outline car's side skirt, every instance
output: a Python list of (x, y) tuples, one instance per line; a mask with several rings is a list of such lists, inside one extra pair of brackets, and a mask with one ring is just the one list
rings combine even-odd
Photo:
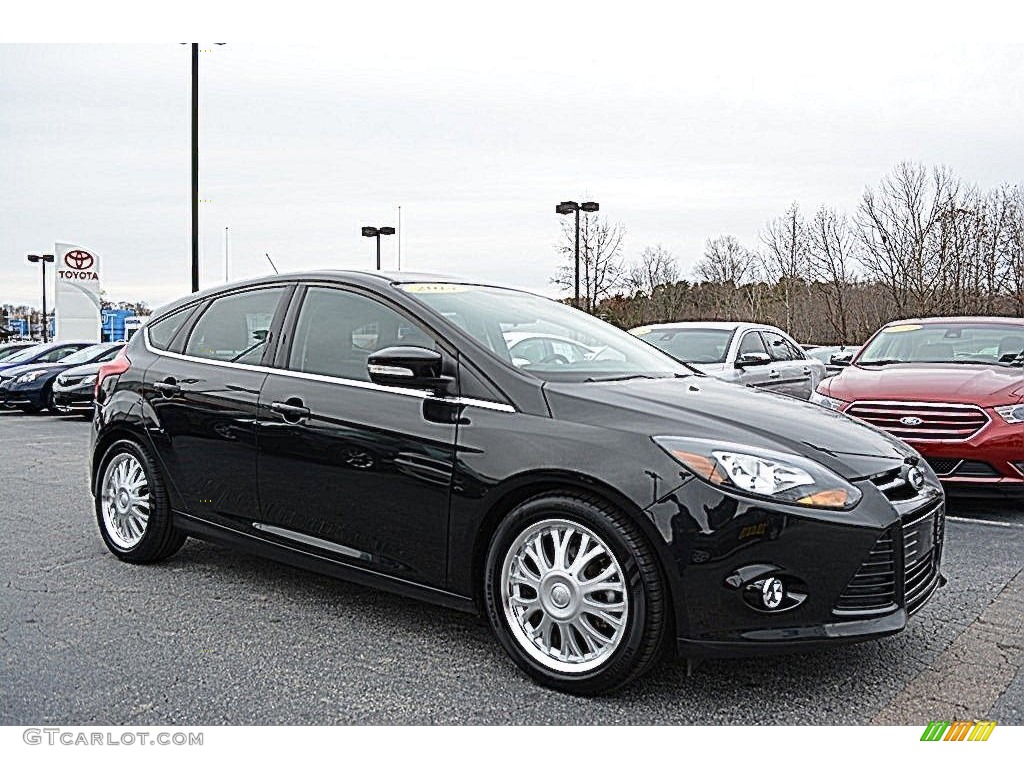
[(325, 575), (461, 611), (475, 614), (479, 612), (473, 598), (372, 571), (292, 547), (284, 543), (272, 542), (258, 536), (228, 528), (175, 510), (173, 516), (174, 526), (194, 537), (220, 543), (293, 566)]

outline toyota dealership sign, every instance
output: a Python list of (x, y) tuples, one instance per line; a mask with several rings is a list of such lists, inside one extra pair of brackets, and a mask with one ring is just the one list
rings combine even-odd
[(62, 340), (100, 340), (101, 316), (100, 260), (95, 253), (75, 245), (56, 243), (54, 252), (57, 269), (55, 319), (55, 338)]

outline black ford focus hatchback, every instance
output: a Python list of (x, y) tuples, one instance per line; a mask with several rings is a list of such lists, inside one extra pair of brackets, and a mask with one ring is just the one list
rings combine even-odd
[(603, 692), (633, 680), (666, 653), (696, 656), (782, 651), (898, 633), (938, 586), (945, 506), (939, 481), (913, 449), (869, 425), (805, 402), (718, 381), (688, 368), (631, 335), (565, 305), (520, 291), (401, 273), (322, 272), (271, 277), (194, 294), (161, 310), (98, 375), (92, 449), (92, 487), (101, 536), (116, 557), (138, 564), (173, 556), (189, 535), (230, 542), (283, 561), (487, 616), (501, 644), (520, 667), (542, 684), (583, 695)]

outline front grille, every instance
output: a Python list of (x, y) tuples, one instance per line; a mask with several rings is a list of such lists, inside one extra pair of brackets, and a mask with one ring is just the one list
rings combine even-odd
[(854, 403), (846, 410), (847, 414), (864, 420), (902, 439), (915, 440), (967, 440), (988, 424), (989, 418), (981, 408), (974, 405), (862, 401)]
[(871, 478), (876, 487), (891, 501), (904, 501), (915, 498), (919, 492), (904, 477), (901, 466)]
[(963, 461), (962, 459), (932, 458), (925, 458), (925, 460), (932, 468), (939, 477), (952, 475), (957, 468)]
[(938, 574), (938, 559), (944, 512), (941, 504), (914, 516), (902, 524), (904, 572), (904, 600), (908, 613), (914, 613), (924, 602), (930, 593)]
[(877, 541), (863, 564), (851, 579), (835, 604), (834, 613), (838, 615), (869, 615), (885, 613), (895, 609), (901, 596), (908, 613), (914, 613), (927, 600), (938, 578), (939, 559), (944, 531), (944, 509), (940, 502), (919, 511), (884, 532)]

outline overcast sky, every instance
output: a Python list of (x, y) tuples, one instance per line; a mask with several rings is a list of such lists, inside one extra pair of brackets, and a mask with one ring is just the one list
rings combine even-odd
[[(395, 224), (397, 205), (403, 208), (403, 267), (509, 283), (548, 293), (557, 261), (558, 200), (592, 198), (609, 217), (626, 225), (626, 257), (659, 242), (673, 252), (688, 275), (707, 238), (728, 232), (753, 246), (765, 221), (796, 200), (809, 210), (824, 203), (852, 210), (862, 190), (903, 159), (946, 164), (981, 187), (1023, 179), (1024, 47), (1017, 45), (935, 46), (847, 43), (825, 36), (816, 46), (731, 41), (726, 29), (701, 34), (664, 28), (649, 19), (590, 21), (571, 36), (511, 19), (505, 35), (457, 36), (439, 29), (342, 36), (334, 45), (286, 46), (231, 43), (201, 54), (201, 198), (202, 286), (223, 282), (223, 229), (230, 226), (232, 279), (267, 273), (266, 251), (282, 271), (316, 267), (372, 269), (372, 242), (358, 236), (361, 224)], [(102, 256), (107, 297), (161, 304), (188, 291), (189, 227), (189, 51), (184, 45), (0, 45), (0, 303), (38, 303), (38, 269), (24, 258), (61, 240), (91, 248)], [(385, 267), (395, 265), (396, 237), (384, 240)]]

